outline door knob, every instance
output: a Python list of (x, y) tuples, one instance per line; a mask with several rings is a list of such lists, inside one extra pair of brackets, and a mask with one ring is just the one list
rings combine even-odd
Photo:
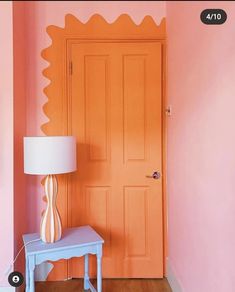
[(155, 173), (154, 171), (152, 175), (148, 175), (146, 176), (147, 178), (160, 179), (161, 175), (162, 174), (158, 171), (155, 171)]

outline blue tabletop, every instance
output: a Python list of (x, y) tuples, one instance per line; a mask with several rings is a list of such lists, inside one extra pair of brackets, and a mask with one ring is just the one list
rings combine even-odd
[[(104, 241), (99, 234), (98, 234), (89, 226), (78, 227), (65, 229), (63, 231), (61, 240), (54, 243), (44, 243), (42, 240), (30, 243), (25, 247), (26, 254), (30, 254), (47, 252), (51, 250), (58, 250), (65, 249), (73, 247), (81, 246), (85, 246), (93, 244), (104, 243)], [(27, 234), (23, 235), (23, 239), (25, 244), (33, 240), (41, 238), (37, 232), (32, 234)]]

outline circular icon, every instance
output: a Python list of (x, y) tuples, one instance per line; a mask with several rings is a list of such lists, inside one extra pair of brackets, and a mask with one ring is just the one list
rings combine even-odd
[(18, 287), (22, 285), (24, 281), (24, 279), (23, 275), (19, 272), (13, 272), (9, 274), (8, 279), (9, 284), (14, 287)]

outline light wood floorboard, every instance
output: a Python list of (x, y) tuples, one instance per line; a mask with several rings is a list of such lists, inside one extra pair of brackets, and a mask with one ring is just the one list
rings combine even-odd
[[(103, 279), (103, 292), (172, 292), (172, 291), (166, 279)], [(72, 279), (74, 280), (55, 282), (36, 282), (36, 292), (83, 292), (83, 281), (79, 279)], [(92, 283), (96, 284), (95, 283), (92, 279)], [(88, 291), (90, 290), (85, 290)]]

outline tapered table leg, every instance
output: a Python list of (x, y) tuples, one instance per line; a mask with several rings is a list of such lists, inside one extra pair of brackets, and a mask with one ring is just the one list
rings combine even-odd
[(34, 292), (35, 290), (34, 276), (35, 262), (35, 257), (33, 256), (28, 256), (28, 262), (29, 284), (29, 290), (30, 292)]
[(87, 253), (84, 258), (85, 263), (84, 264), (84, 290), (88, 290), (89, 288), (89, 256)]
[(97, 292), (102, 292), (102, 256), (99, 254), (97, 254)]
[(28, 291), (33, 292), (35, 291), (34, 276), (34, 270), (30, 270), (29, 272), (30, 276), (30, 290)]
[(25, 270), (25, 291), (28, 292), (29, 292), (29, 283), (30, 285), (29, 280), (29, 261), (27, 256), (26, 255)]

